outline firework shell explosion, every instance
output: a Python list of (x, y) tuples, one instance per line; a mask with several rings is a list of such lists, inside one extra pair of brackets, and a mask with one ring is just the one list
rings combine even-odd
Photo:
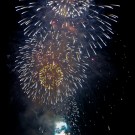
[(56, 14), (54, 15), (59, 14), (60, 16), (73, 18), (78, 17), (82, 15), (86, 12), (87, 12), (88, 9), (91, 4), (91, 0), (82, 0), (84, 1), (80, 0), (64, 0), (58, 1), (60, 0), (52, 1), (54, 0), (50, 0), (47, 2), (47, 6), (51, 8), (55, 13)]
[[(89, 48), (89, 47), (94, 51), (95, 55), (96, 53), (95, 49), (99, 47), (101, 49), (104, 44), (106, 47), (106, 39), (110, 39), (112, 34), (114, 34), (113, 32), (111, 23), (113, 22), (117, 22), (117, 16), (113, 14), (112, 13), (115, 8), (119, 6), (120, 5), (113, 5), (115, 4), (107, 5), (98, 5), (92, 0), (61, 0), (46, 0), (30, 1), (22, 0), (24, 1), (20, 1), (20, 6), (16, 6), (16, 11), (20, 12), (22, 18), (19, 22), (21, 26), (22, 25), (24, 29), (24, 35), (31, 37), (39, 34), (43, 36), (45, 38), (48, 34), (48, 32), (55, 32), (59, 33), (64, 32), (67, 37), (72, 39), (74, 44), (77, 40), (78, 41), (84, 46)], [(85, 45), (84, 42), (88, 42)]]
[(17, 63), (15, 68), (18, 71), (21, 85), (24, 92), (28, 94), (28, 97), (32, 97), (33, 100), (39, 100), (40, 102), (53, 104), (58, 102), (58, 100), (62, 102), (64, 97), (66, 97), (70, 96), (74, 94), (78, 88), (82, 87), (82, 83), (85, 82), (86, 77), (87, 79), (86, 71), (88, 67), (88, 63), (86, 63), (87, 57), (81, 58), (81, 53), (80, 48), (70, 47), (70, 43), (68, 40), (68, 42), (62, 37), (63, 40), (59, 41), (52, 37), (47, 38), (44, 42), (43, 39), (39, 40), (33, 38), (26, 41), (26, 45), (22, 47), (20, 47), (16, 62)]

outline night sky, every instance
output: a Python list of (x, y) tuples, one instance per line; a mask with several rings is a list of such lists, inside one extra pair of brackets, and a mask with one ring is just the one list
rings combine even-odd
[[(130, 8), (128, 1), (126, 2), (121, 1), (120, 3), (121, 7), (119, 11), (119, 23), (116, 24), (115, 29), (118, 34), (113, 36), (109, 42), (107, 47), (102, 49), (98, 51), (98, 55), (92, 58), (92, 70), (90, 70), (89, 75), (88, 86), (85, 86), (83, 90), (78, 92), (76, 99), (78, 106), (80, 110), (80, 118), (78, 118), (78, 126), (81, 132), (81, 135), (114, 135), (131, 134), (131, 114), (132, 110), (130, 106), (129, 100), (130, 100), (129, 96), (133, 91), (134, 89), (132, 81), (133, 81), (133, 61), (134, 63), (133, 43), (131, 43), (131, 27), (130, 23), (131, 19), (130, 12), (128, 9)], [(19, 15), (16, 13), (15, 8), (16, 2), (12, 0), (8, 0), (0, 4), (1, 29), (0, 34), (1, 32), (0, 59), (0, 80), (1, 85), (0, 92), (0, 101), (1, 131), (3, 135), (27, 135), (24, 130), (28, 130), (28, 127), (35, 128), (31, 123), (23, 119), (23, 114), (28, 106), (31, 106), (26, 103), (30, 101), (23, 102), (22, 96), (26, 97), (20, 90), (19, 82), (16, 75), (12, 70), (14, 61), (14, 54), (17, 50), (17, 45), (14, 44), (17, 42), (21, 42), (22, 39), (17, 37), (22, 37), (20, 25), (16, 22), (19, 20)], [(30, 120), (35, 116), (31, 116)], [(23, 124), (20, 122), (24, 120)]]

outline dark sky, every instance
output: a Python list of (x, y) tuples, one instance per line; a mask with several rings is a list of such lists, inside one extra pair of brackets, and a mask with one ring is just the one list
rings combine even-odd
[[(131, 118), (132, 108), (129, 106), (131, 105), (129, 101), (130, 99), (129, 95), (133, 92), (134, 89), (132, 81), (133, 81), (133, 63), (134, 59), (133, 47), (133, 43), (131, 43), (131, 36), (132, 38), (131, 29), (131, 25), (130, 23), (132, 19), (130, 11), (130, 3), (121, 1), (121, 7), (119, 12), (120, 20), (116, 28), (120, 36), (114, 36), (112, 41), (110, 41), (110, 46), (103, 50), (103, 51), (99, 56), (95, 57), (95, 59), (99, 65), (103, 62), (102, 66), (100, 67), (101, 71), (100, 75), (104, 74), (107, 79), (103, 79), (99, 76), (95, 77), (95, 74), (93, 79), (90, 78), (89, 82), (92, 84), (90, 88), (86, 88), (79, 99), (79, 93), (77, 99), (79, 106), (80, 110), (80, 114), (79, 125), (82, 135), (102, 135), (131, 134)], [(13, 47), (11, 46), (14, 41), (13, 37), (15, 37), (17, 30), (20, 30), (18, 23), (17, 25), (18, 16), (16, 13), (14, 8), (16, 3), (15, 1), (8, 0), (1, 3), (0, 6), (1, 29), (0, 34), (1, 34), (0, 57), (0, 82), (1, 86), (0, 91), (0, 107), (1, 125), (1, 130), (2, 134), (7, 135), (20, 135), (22, 130), (19, 130), (22, 128), (20, 122), (20, 112), (22, 113), (26, 106), (20, 101), (19, 97), (20, 97), (19, 92), (15, 92), (19, 87), (15, 74), (11, 71), (12, 67), (12, 62), (15, 60), (11, 54), (16, 50), (15, 44)], [(114, 67), (109, 68), (109, 65), (106, 69), (102, 67), (107, 65), (110, 64)], [(110, 72), (113, 75), (109, 75)], [(90, 90), (92, 92), (86, 92)], [(107, 59), (107, 55), (109, 58)], [(102, 58), (99, 57), (102, 56)]]

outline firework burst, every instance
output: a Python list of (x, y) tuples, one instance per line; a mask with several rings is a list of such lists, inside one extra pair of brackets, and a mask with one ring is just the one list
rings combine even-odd
[[(86, 50), (89, 54), (87, 55), (90, 56), (92, 51), (95, 55), (98, 48), (102, 48), (103, 46), (107, 46), (107, 40), (111, 38), (114, 33), (112, 29), (112, 24), (115, 22), (117, 22), (118, 16), (113, 14), (112, 15), (113, 9), (115, 9), (120, 5), (114, 5), (106, 6), (108, 5), (96, 6), (94, 5), (89, 8), (89, 14), (86, 15), (81, 18), (77, 18), (72, 21), (69, 22), (64, 25), (61, 26), (63, 26), (62, 28), (66, 27), (68, 31), (68, 33), (72, 34), (72, 36), (73, 44), (77, 42), (79, 43), (79, 45), (86, 49)], [(70, 37), (69, 35), (68, 37)]]
[(82, 82), (85, 82), (85, 78), (87, 78), (86, 72), (88, 65), (86, 62), (85, 57), (81, 59), (81, 52), (79, 48), (78, 49), (74, 47), (70, 47), (70, 43), (68, 42), (62, 37), (63, 40), (59, 41), (55, 39), (57, 38), (47, 37), (49, 38), (44, 41), (43, 40), (38, 40), (33, 38), (26, 41), (26, 45), (22, 47), (20, 47), (16, 62), (17, 64), (15, 68), (18, 71), (21, 85), (24, 92), (28, 94), (28, 97), (32, 97), (34, 101), (35, 100), (39, 100), (40, 102), (51, 103), (56, 103), (59, 101), (63, 101), (63, 98), (66, 97), (73, 95), (79, 87), (82, 87)]
[(22, 16), (22, 20), (19, 21), (20, 25), (24, 25), (24, 34), (28, 36), (29, 37), (33, 37), (40, 34), (44, 39), (51, 31), (53, 35), (54, 31), (59, 36), (64, 33), (67, 37), (68, 38), (72, 39), (73, 45), (76, 41), (80, 43), (77, 45), (83, 46), (89, 50), (91, 49), (96, 55), (96, 48), (101, 48), (106, 45), (106, 41), (107, 39), (111, 39), (112, 34), (114, 34), (113, 30), (112, 29), (112, 22), (117, 22), (117, 18), (118, 18), (116, 15), (112, 14), (114, 9), (119, 6), (114, 4), (108, 5), (98, 5), (92, 0), (77, 0), (79, 1), (73, 0), (64, 0), (60, 1), (56, 0), (55, 1), (51, 0), (47, 0), (45, 1), (41, 0), (33, 2), (28, 2), (24, 0), (21, 5), (16, 7), (16, 10), (20, 12)]
[(86, 12), (87, 12), (89, 7), (91, 4), (92, 0), (82, 0), (84, 1), (80, 0), (60, 0), (62, 1), (57, 0), (53, 1), (54, 0), (48, 0), (47, 5), (48, 6), (54, 11), (56, 17), (57, 14), (64, 17), (73, 18), (78, 17), (82, 15)]

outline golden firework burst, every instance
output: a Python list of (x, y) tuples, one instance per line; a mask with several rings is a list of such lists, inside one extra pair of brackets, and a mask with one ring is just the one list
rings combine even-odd
[(45, 87), (45, 88), (50, 90), (55, 88), (59, 86), (61, 83), (63, 79), (63, 73), (59, 65), (54, 63), (54, 61), (52, 64), (48, 64), (41, 69), (39, 73), (39, 78), (41, 85)]

